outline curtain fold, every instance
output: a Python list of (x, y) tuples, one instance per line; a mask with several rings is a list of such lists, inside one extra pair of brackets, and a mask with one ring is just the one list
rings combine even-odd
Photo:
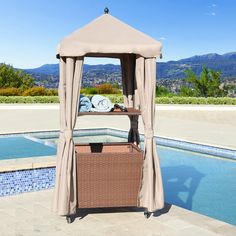
[[(138, 97), (137, 93), (137, 89), (135, 73), (136, 59), (136, 55), (134, 54), (123, 54), (120, 59), (121, 60), (122, 78), (123, 94), (125, 107), (139, 109)], [(140, 140), (138, 128), (138, 118), (140, 118), (136, 115), (131, 115), (133, 116), (129, 116), (130, 122), (130, 129), (128, 135), (128, 142), (139, 144)]]
[(136, 61), (136, 77), (141, 110), (144, 127), (144, 134), (145, 138), (144, 143), (144, 156), (143, 171), (141, 187), (139, 197), (140, 202), (140, 206), (144, 207), (148, 209), (148, 211), (153, 212), (164, 207), (164, 198), (160, 165), (159, 160), (156, 149), (156, 145), (153, 137), (154, 135), (155, 104), (155, 96), (156, 74), (156, 63), (155, 58), (144, 58), (140, 56), (137, 56)]
[(69, 57), (65, 58), (61, 57), (60, 60), (60, 76), (59, 87), (60, 109), (60, 134), (59, 138), (57, 155), (56, 172), (56, 180), (54, 192), (53, 207), (53, 211), (60, 215), (68, 215), (76, 213), (77, 203), (76, 175), (76, 162), (74, 145), (73, 138), (73, 130), (75, 126), (77, 117), (78, 107), (78, 103), (81, 84), (82, 75), (83, 59), (82, 57), (75, 58)]

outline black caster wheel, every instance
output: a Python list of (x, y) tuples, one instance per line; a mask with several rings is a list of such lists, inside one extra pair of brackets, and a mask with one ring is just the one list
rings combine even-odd
[(70, 224), (72, 223), (72, 217), (70, 216), (66, 216), (67, 223)]
[(144, 215), (147, 220), (151, 215), (153, 213), (146, 211), (144, 211)]

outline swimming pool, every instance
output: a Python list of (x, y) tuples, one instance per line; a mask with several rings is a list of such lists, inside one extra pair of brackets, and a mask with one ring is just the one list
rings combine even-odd
[[(158, 144), (158, 153), (160, 158), (165, 196), (165, 201), (196, 212), (233, 224), (236, 225), (236, 186), (235, 182), (236, 178), (236, 161), (232, 159), (221, 158), (196, 152), (187, 151), (176, 148), (172, 148)], [(112, 136), (112, 132), (104, 133), (104, 130), (98, 130), (95, 136), (91, 133), (85, 132), (80, 132), (81, 136), (79, 137), (75, 137), (75, 142), (96, 142), (125, 141), (128, 133), (115, 131)], [(58, 133), (46, 132), (48, 133), (36, 133), (31, 135), (35, 137), (35, 142), (38, 139), (42, 140), (41, 145), (57, 142)], [(56, 150), (54, 147), (52, 154), (56, 154)], [(166, 139), (161, 143), (166, 144)], [(50, 153), (44, 152), (46, 156)], [(52, 147), (48, 146), (46, 148), (53, 148), (53, 144)], [(53, 177), (51, 181), (55, 181)], [(55, 174), (53, 170), (52, 175)]]
[(159, 146), (158, 149), (158, 153), (160, 158), (161, 164), (165, 197), (166, 202), (203, 214), (217, 219), (236, 225), (236, 161), (233, 161), (221, 158), (217, 158), (212, 156)]
[(55, 147), (49, 145), (48, 146), (46, 142), (40, 142), (32, 138), (23, 136), (11, 136), (7, 137), (4, 137), (0, 138), (0, 160), (23, 158), (40, 156), (44, 156), (55, 155), (56, 151)]
[[(0, 160), (17, 159), (23, 158), (40, 157), (47, 156), (56, 155), (56, 151), (58, 139), (58, 135), (50, 135), (52, 136), (41, 137), (41, 139), (31, 136), (20, 135), (14, 136), (15, 135), (3, 137), (5, 136), (0, 137)], [(98, 135), (93, 137), (89, 136), (74, 136), (74, 142), (77, 143), (102, 142), (126, 142), (127, 138), (116, 137), (109, 135)], [(39, 134), (42, 135), (42, 133)]]

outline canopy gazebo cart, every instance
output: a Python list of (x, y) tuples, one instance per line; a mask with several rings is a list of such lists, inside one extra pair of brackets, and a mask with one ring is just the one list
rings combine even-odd
[[(105, 14), (63, 39), (58, 46), (57, 56), (60, 60), (60, 79), (59, 86), (60, 108), (60, 134), (58, 146), (56, 173), (56, 182), (54, 194), (53, 209), (58, 215), (67, 216), (68, 221), (78, 208), (111, 207), (129, 206), (144, 207), (146, 216), (159, 209), (163, 208), (164, 204), (163, 190), (159, 159), (157, 155), (153, 129), (154, 125), (155, 108), (156, 60), (161, 54), (161, 44), (155, 40), (113, 17), (106, 10)], [(80, 95), (83, 61), (85, 57), (108, 57), (120, 59), (122, 71), (122, 80), (124, 100), (124, 105), (128, 108), (128, 112), (118, 112), (98, 113), (94, 112), (78, 113), (78, 102)], [(128, 138), (128, 143), (118, 144), (82, 145), (73, 143), (73, 130), (75, 126), (76, 120), (79, 115), (128, 115), (130, 122), (130, 128)], [(142, 116), (144, 127), (144, 147), (143, 152), (135, 145), (139, 144), (138, 115)]]

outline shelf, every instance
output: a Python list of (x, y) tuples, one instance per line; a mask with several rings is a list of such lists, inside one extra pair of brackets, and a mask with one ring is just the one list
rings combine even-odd
[(128, 112), (123, 112), (119, 111), (115, 112), (78, 112), (78, 116), (87, 115), (141, 115), (141, 114), (140, 110), (135, 109), (131, 108), (127, 108), (128, 110)]

